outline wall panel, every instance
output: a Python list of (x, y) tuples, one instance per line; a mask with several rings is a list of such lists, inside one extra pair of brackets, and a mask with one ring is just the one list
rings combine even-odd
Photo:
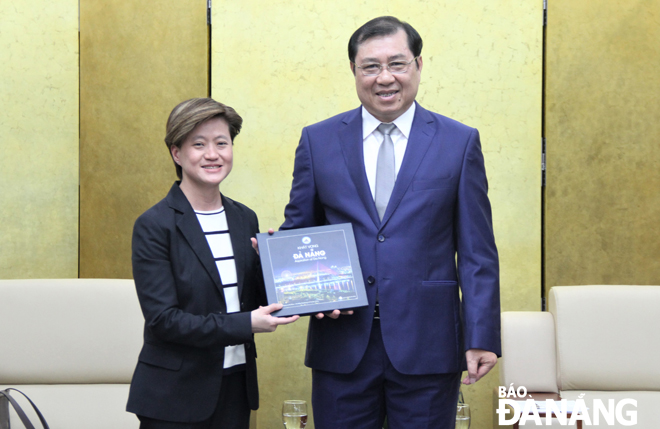
[(660, 147), (658, 143), (660, 132), (660, 2), (644, 0), (626, 1), (610, 0), (599, 2), (598, 7), (586, 0), (555, 0), (549, 2), (547, 36), (547, 177), (546, 200), (546, 285), (615, 284), (660, 284)]
[(208, 36), (205, 0), (183, 1), (174, 0), (142, 1), (81, 0), (81, 160), (80, 277), (132, 278), (130, 245), (133, 223), (140, 214), (165, 196), (176, 177), (174, 168), (164, 141), (166, 120), (172, 108), (182, 100), (208, 95)]
[[(235, 107), (244, 118), (244, 129), (236, 140), (233, 171), (221, 188), (223, 192), (253, 208), (259, 215), (262, 229), (279, 226), (283, 220), (283, 209), (288, 200), (295, 149), (303, 127), (359, 105), (346, 51), (348, 40), (353, 31), (370, 19), (387, 13), (412, 23), (424, 38), (424, 66), (418, 99), (423, 106), (479, 128), (485, 153), (496, 235), (502, 266), (502, 305), (505, 310), (540, 310), (541, 186), (540, 177), (541, 135), (542, 2), (505, 1), (501, 2), (475, 1), (457, 2), (396, 1), (328, 2), (247, 0), (242, 2), (214, 2), (212, 26), (212, 97)], [(257, 336), (262, 399), (257, 426), (263, 428), (278, 426), (281, 401), (288, 398), (310, 398), (310, 372), (303, 365), (306, 329), (306, 320), (282, 328), (274, 334)], [(497, 373), (493, 372), (485, 381), (464, 390), (474, 409), (474, 427), (487, 428), (491, 426), (491, 390), (497, 383)]]
[(0, 196), (0, 278), (54, 278), (77, 277), (78, 269), (78, 15), (77, 0), (36, 0), (29, 2), (18, 0), (3, 0), (0, 4), (0, 110), (0, 145), (3, 156), (3, 184)]

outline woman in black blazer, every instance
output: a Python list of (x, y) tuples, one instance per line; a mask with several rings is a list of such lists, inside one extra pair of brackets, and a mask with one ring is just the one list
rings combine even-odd
[(138, 415), (141, 429), (226, 428), (248, 429), (250, 410), (259, 408), (253, 333), (272, 332), (277, 326), (295, 321), (298, 317), (278, 318), (271, 315), (281, 304), (267, 305), (258, 255), (251, 246), (251, 239), (259, 231), (257, 216), (252, 210), (220, 193), (219, 186), (232, 169), (234, 139), (241, 129), (242, 119), (232, 108), (208, 98), (199, 98), (186, 101), (176, 106), (169, 116), (165, 141), (173, 159), (180, 182), (174, 183), (166, 197), (139, 217), (134, 226), (132, 249), (133, 274), (140, 303), (145, 320), (144, 343), (131, 384), (127, 410)]

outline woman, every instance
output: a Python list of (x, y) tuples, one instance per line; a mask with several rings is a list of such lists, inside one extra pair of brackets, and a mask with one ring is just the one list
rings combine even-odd
[(241, 129), (242, 119), (232, 108), (208, 98), (186, 100), (174, 108), (168, 119), (165, 141), (173, 159), (180, 182), (175, 182), (167, 196), (137, 219), (134, 227), (132, 249), (133, 274), (140, 303), (145, 318), (144, 343), (131, 385), (127, 410), (138, 415), (142, 429), (181, 428), (249, 428), (250, 409), (258, 409), (258, 396), (253, 332), (273, 332), (278, 325), (291, 323), (299, 317), (277, 318), (270, 314), (281, 308), (281, 304), (258, 307), (266, 304), (262, 275), (258, 255), (251, 246), (251, 239), (259, 230), (256, 214), (245, 206), (222, 195), (218, 187), (231, 171), (233, 158), (232, 142)]

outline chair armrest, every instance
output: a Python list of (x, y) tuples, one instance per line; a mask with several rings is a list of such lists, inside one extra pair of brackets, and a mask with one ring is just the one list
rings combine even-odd
[(545, 312), (503, 312), (501, 316), (502, 330), (502, 357), (500, 361), (500, 383), (508, 389), (512, 382), (515, 388), (523, 386), (530, 392), (549, 392), (558, 393), (556, 361), (555, 330), (554, 319), (551, 313)]

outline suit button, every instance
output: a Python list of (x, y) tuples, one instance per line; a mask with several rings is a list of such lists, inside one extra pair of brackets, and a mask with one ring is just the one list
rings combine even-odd
[(370, 285), (375, 283), (375, 278), (373, 276), (369, 276), (367, 279), (367, 283), (370, 284)]
[(379, 242), (384, 242), (385, 240), (385, 239), (384, 235), (380, 234), (377, 238)]

